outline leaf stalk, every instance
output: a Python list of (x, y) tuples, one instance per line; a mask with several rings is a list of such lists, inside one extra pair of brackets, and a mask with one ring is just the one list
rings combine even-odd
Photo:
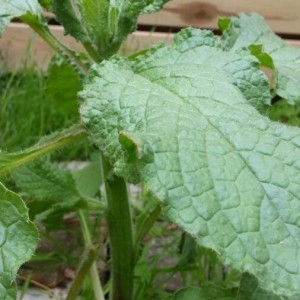
[(123, 178), (118, 177), (112, 173), (112, 168), (108, 162), (103, 158), (103, 167), (105, 178), (105, 185), (107, 201), (107, 218), (109, 231), (111, 252), (112, 289), (110, 295), (110, 300), (131, 300), (133, 293), (134, 258), (133, 237), (132, 223), (127, 188), (126, 184)]

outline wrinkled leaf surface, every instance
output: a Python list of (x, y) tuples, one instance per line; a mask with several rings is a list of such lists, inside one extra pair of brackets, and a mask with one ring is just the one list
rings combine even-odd
[(16, 194), (8, 190), (0, 183), (0, 299), (15, 299), (16, 295), (16, 286), (14, 281), (19, 267), (25, 262), (30, 259), (34, 252), (38, 241), (38, 234), (34, 225), (29, 221), (27, 209), (21, 198)]
[(300, 208), (300, 130), (273, 122), (259, 114), (253, 106), (268, 101), (268, 84), (261, 72), (258, 63), (246, 52), (226, 52), (219, 48), (217, 39), (205, 31), (186, 30), (177, 35), (173, 47), (160, 46), (153, 49), (133, 62), (124, 59), (108, 61), (94, 67), (90, 73), (89, 80), (80, 96), (83, 101), (81, 108), (81, 116), (91, 136), (114, 165), (117, 173), (133, 181), (142, 180), (162, 204), (170, 219), (196, 238), (198, 243), (217, 252), (224, 264), (242, 272), (246, 271), (254, 275), (264, 289), (290, 297), (300, 294), (300, 272), (299, 268), (300, 226), (299, 212)]
[[(262, 17), (259, 15), (254, 13), (250, 15), (242, 14), (232, 18), (226, 30), (223, 28), (224, 32), (222, 38), (226, 49), (239, 49), (253, 45), (262, 45), (264, 52), (272, 58), (275, 70), (276, 92), (279, 96), (288, 100), (290, 104), (300, 103), (300, 87), (299, 83), (300, 79), (300, 49), (289, 45), (273, 32)], [(269, 61), (269, 66), (273, 65)]]

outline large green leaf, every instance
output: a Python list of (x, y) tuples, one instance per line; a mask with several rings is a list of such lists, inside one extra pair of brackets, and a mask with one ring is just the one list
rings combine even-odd
[(278, 95), (288, 100), (290, 104), (300, 103), (300, 87), (299, 83), (300, 79), (300, 49), (289, 45), (273, 32), (262, 17), (254, 12), (252, 15), (241, 14), (236, 17), (232, 17), (226, 27), (222, 28), (224, 32), (223, 33), (222, 40), (226, 49), (239, 49), (253, 45), (262, 45), (265, 53), (269, 54), (273, 61), (275, 70), (276, 92)]
[(12, 18), (18, 17), (25, 16), (25, 18), (34, 19), (41, 15), (42, 11), (42, 9), (38, 1), (36, 0), (1, 0), (0, 5), (0, 37)]
[(268, 84), (259, 69), (259, 64), (246, 52), (223, 52), (212, 34), (205, 31), (188, 29), (177, 35), (173, 47), (161, 46), (153, 49), (133, 62), (124, 59), (107, 61), (93, 67), (86, 85), (79, 97), (83, 100), (81, 115), (89, 133), (105, 154), (114, 163), (116, 172), (134, 181), (141, 179), (162, 204), (168, 217), (195, 237), (198, 243), (217, 252), (225, 265), (254, 275), (264, 289), (290, 297), (300, 294), (299, 248), (300, 244), (299, 214), (300, 204), (300, 167), (299, 163), (300, 129), (273, 122), (259, 114), (252, 104), (259, 104), (268, 100)]
[(38, 234), (34, 225), (29, 221), (27, 209), (21, 198), (16, 194), (8, 190), (0, 183), (0, 299), (15, 299), (16, 295), (15, 277), (20, 266), (26, 261), (30, 259), (34, 252), (38, 241)]

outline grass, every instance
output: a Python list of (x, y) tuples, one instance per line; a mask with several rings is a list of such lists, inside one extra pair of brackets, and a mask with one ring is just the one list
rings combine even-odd
[[(54, 60), (50, 66), (47, 74), (43, 73), (32, 66), (25, 66), (21, 72), (5, 73), (3, 69), (0, 72), (0, 149), (3, 151), (18, 151), (37, 143), (42, 136), (49, 134), (77, 123), (79, 119), (78, 110), (78, 103), (76, 97), (76, 93), (82, 87), (79, 81), (69, 68), (60, 62)], [(82, 143), (80, 144), (61, 152), (55, 153), (55, 158), (59, 160), (69, 159), (86, 159), (92, 150), (88, 143)], [(66, 92), (60, 87), (65, 86)]]
[(0, 79), (0, 112), (1, 116), (0, 121), (0, 129), (1, 133), (0, 140), (0, 147), (5, 150), (12, 151), (21, 149), (29, 146), (36, 142), (41, 135), (47, 130), (45, 127), (45, 105), (46, 99), (44, 90), (45, 86), (43, 78), (41, 74), (37, 74), (33, 68), (28, 68), (21, 73), (3, 74)]

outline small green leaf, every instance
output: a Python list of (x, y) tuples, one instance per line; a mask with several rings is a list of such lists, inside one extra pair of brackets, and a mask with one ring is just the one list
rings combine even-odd
[[(137, 57), (135, 61), (116, 59), (94, 66), (80, 97), (83, 101), (81, 108), (81, 116), (91, 137), (113, 164), (118, 166), (118, 174), (128, 178), (126, 167), (132, 168), (132, 158), (136, 156), (135, 169), (150, 191), (161, 202), (168, 217), (193, 236), (199, 244), (216, 252), (224, 264), (241, 272), (249, 272), (257, 278), (263, 289), (291, 298), (300, 293), (299, 241), (300, 179), (300, 129), (272, 122), (253, 107), (270, 100), (268, 81), (260, 70), (260, 65), (248, 51), (223, 51), (217, 38), (207, 31), (187, 29), (177, 35), (173, 46), (159, 46), (152, 49), (144, 56)], [(125, 143), (120, 139), (120, 135), (126, 136)]]
[(255, 45), (253, 44), (248, 47), (249, 51), (250, 49), (251, 54), (255, 56), (259, 61), (261, 65), (261, 66), (266, 67), (272, 69), (274, 69), (274, 64), (272, 59), (270, 55), (269, 55), (263, 51), (263, 46), (261, 45)]
[(8, 190), (0, 183), (0, 299), (15, 299), (16, 295), (16, 286), (14, 282), (18, 269), (23, 263), (30, 259), (34, 252), (38, 241), (38, 233), (35, 226), (29, 221), (27, 209), (21, 198), (16, 194)]
[(95, 197), (98, 192), (99, 194), (100, 185), (101, 187), (102, 180), (101, 171), (102, 173), (101, 167), (100, 160), (90, 162), (82, 168), (75, 170), (71, 170), (71, 172), (75, 181), (76, 187), (80, 195), (84, 197)]
[(267, 54), (272, 58), (275, 69), (276, 81), (276, 93), (283, 98), (288, 100), (290, 104), (294, 104), (300, 102), (300, 87), (299, 83), (300, 79), (300, 49), (289, 45), (274, 33), (272, 31), (261, 16), (254, 14), (249, 15), (241, 14), (236, 17), (232, 17), (229, 28), (223, 33), (222, 39), (225, 49), (240, 49), (254, 45), (262, 45), (262, 52), (261, 50), (257, 58), (261, 57), (261, 53), (263, 52)]
[(0, 37), (12, 18), (24, 16), (26, 15), (26, 18), (34, 18), (42, 15), (42, 8), (37, 0), (1, 0), (0, 5)]
[(51, 60), (47, 71), (46, 88), (46, 92), (48, 97), (52, 98), (52, 105), (54, 105), (57, 111), (62, 111), (62, 114), (71, 116), (72, 121), (73, 120), (78, 118), (78, 110), (77, 95), (78, 91), (82, 89), (82, 83), (77, 73), (63, 58), (56, 56)]
[(219, 29), (222, 33), (229, 28), (231, 21), (231, 19), (229, 18), (219, 18), (218, 21), (218, 27)]
[(216, 285), (204, 285), (204, 286), (200, 288), (192, 287), (185, 288), (176, 292), (175, 294), (164, 299), (167, 300), (213, 300), (236, 300), (237, 290), (238, 289), (225, 289)]

